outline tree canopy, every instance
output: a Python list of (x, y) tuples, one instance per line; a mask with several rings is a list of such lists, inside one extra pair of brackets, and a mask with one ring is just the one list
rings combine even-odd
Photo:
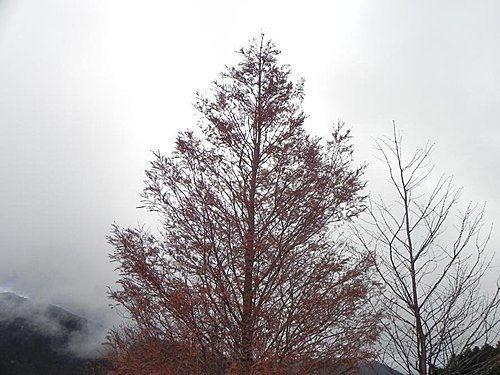
[(343, 365), (370, 355), (370, 344), (376, 339), (378, 316), (369, 305), (369, 299), (379, 290), (372, 274), (372, 257), (353, 250), (349, 242), (340, 236), (339, 226), (357, 216), (364, 208), (362, 168), (352, 166), (352, 149), (349, 132), (339, 125), (333, 127), (331, 138), (326, 140), (308, 135), (304, 128), (305, 115), (301, 109), (304, 83), (290, 81), (290, 67), (278, 63), (279, 50), (262, 36), (237, 52), (242, 60), (234, 67), (228, 67), (214, 83), (209, 95), (198, 94), (195, 107), (201, 115), (198, 130), (179, 133), (171, 156), (155, 151), (142, 196), (145, 207), (158, 215), (161, 228), (157, 235), (143, 228), (122, 228), (115, 225), (109, 240), (115, 249), (111, 256), (120, 273), (119, 287), (110, 296), (126, 309), (134, 324), (124, 330), (111, 332), (110, 338), (115, 350), (112, 359), (119, 373), (147, 373), (153, 369), (161, 373), (210, 374), (225, 373), (309, 373), (314, 367)]

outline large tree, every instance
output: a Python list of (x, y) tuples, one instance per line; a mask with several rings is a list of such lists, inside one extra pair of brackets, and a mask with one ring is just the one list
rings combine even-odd
[(188, 131), (179, 134), (172, 155), (165, 156), (157, 152), (147, 175), (143, 196), (145, 208), (160, 215), (161, 233), (155, 235), (141, 228), (114, 228), (110, 240), (114, 248), (111, 258), (118, 264), (120, 288), (112, 293), (112, 298), (125, 308), (135, 325), (120, 333), (111, 334), (116, 368), (130, 369), (134, 362), (135, 374), (155, 368), (162, 373), (219, 373), (225, 370), (240, 373), (302, 373), (326, 363), (333, 364), (364, 357), (377, 334), (377, 317), (367, 302), (377, 289), (372, 277), (372, 258), (354, 251), (338, 234), (340, 225), (358, 215), (364, 207), (362, 168), (353, 168), (349, 131), (335, 125), (331, 139), (325, 140), (307, 135), (303, 127), (305, 116), (302, 110), (303, 82), (291, 83), (289, 67), (277, 63), (278, 51), (272, 42), (261, 39), (240, 50), (241, 62), (220, 75), (208, 96), (199, 95), (195, 106), (202, 115), (198, 132)]
[(366, 249), (372, 251), (380, 278), (386, 287), (381, 302), (385, 315), (382, 341), (391, 362), (396, 362), (410, 374), (427, 375), (448, 363), (451, 358), (475, 346), (498, 339), (498, 312), (500, 304), (500, 286), (492, 281), (493, 287), (487, 295), (486, 275), (492, 254), (487, 251), (489, 232), (484, 230), (484, 208), (472, 203), (464, 205), (460, 203), (461, 190), (453, 186), (451, 177), (432, 178), (433, 167), (429, 159), (433, 147), (428, 145), (407, 156), (403, 151), (402, 140), (394, 126), (392, 137), (380, 139), (377, 143), (380, 158), (385, 165), (392, 189), (386, 189), (379, 199), (373, 197), (370, 202), (369, 217), (363, 230), (358, 231), (358, 237)]

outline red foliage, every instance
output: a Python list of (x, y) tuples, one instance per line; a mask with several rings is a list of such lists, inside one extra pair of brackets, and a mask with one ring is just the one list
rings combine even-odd
[(214, 85), (211, 98), (198, 96), (197, 108), (203, 116), (199, 136), (189, 131), (178, 135), (175, 152), (169, 157), (157, 153), (147, 176), (143, 197), (145, 207), (160, 216), (161, 234), (153, 235), (143, 229), (125, 229), (115, 226), (110, 241), (115, 250), (111, 256), (121, 274), (120, 289), (112, 293), (112, 298), (125, 307), (137, 326), (136, 337), (113, 335), (111, 341), (117, 350), (112, 359), (117, 368), (126, 369), (129, 361), (151, 373), (167, 373), (173, 343), (182, 346), (174, 351), (193, 368), (176, 373), (212, 374), (238, 371), (242, 374), (264, 374), (305, 373), (327, 359), (331, 363), (369, 356), (369, 347), (377, 335), (377, 316), (369, 306), (368, 300), (378, 289), (372, 278), (370, 257), (356, 252), (334, 232), (338, 226), (356, 216), (364, 209), (364, 197), (360, 194), (362, 169), (351, 168), (352, 149), (348, 133), (336, 126), (331, 140), (325, 142), (306, 134), (303, 127), (305, 116), (300, 108), (303, 96), (303, 82), (291, 84), (289, 67), (278, 65), (276, 59), (279, 52), (272, 43), (262, 41), (240, 51), (242, 60), (237, 67), (229, 68)]

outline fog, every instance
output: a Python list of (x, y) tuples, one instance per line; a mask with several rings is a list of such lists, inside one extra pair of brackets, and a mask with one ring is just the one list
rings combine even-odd
[[(461, 1), (337, 1), (316, 3), (306, 7), (302, 1), (254, 1), (251, 6), (243, 2), (190, 0), (179, 4), (157, 1), (0, 0), (0, 206), (0, 289), (13, 291), (40, 301), (57, 304), (102, 324), (102, 336), (106, 329), (122, 319), (108, 306), (107, 289), (117, 278), (107, 256), (111, 249), (105, 240), (112, 223), (157, 225), (150, 215), (137, 209), (145, 169), (152, 158), (150, 150), (170, 151), (177, 131), (196, 126), (197, 116), (192, 106), (195, 91), (206, 91), (219, 72), (235, 61), (234, 51), (264, 31), (283, 52), (281, 62), (290, 64), (296, 78), (306, 78), (305, 110), (309, 115), (305, 125), (312, 134), (327, 135), (333, 122), (344, 121), (353, 131), (357, 163), (367, 162), (368, 191), (378, 193), (382, 170), (373, 155), (374, 138), (390, 133), (395, 119), (409, 150), (430, 141), (436, 143), (436, 172), (454, 175), (456, 184), (464, 187), (463, 201), (486, 202), (490, 222), (500, 215), (500, 205), (496, 196), (500, 157), (497, 151), (500, 111), (500, 23), (500, 3), (496, 1), (469, 2)], [(500, 245), (495, 228), (490, 248)]]
[[(52, 341), (55, 346), (51, 349), (74, 355), (80, 358), (96, 358), (101, 356), (106, 350), (102, 336), (103, 326), (95, 321), (89, 320), (83, 320), (56, 306), (43, 303), (11, 293), (0, 293), (0, 323), (7, 326), (21, 319), (23, 329), (29, 328), (28, 332), (48, 338)], [(73, 329), (68, 329), (70, 325)]]

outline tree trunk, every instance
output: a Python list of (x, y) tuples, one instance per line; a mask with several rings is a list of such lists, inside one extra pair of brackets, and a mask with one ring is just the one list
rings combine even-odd
[(248, 216), (248, 229), (245, 247), (244, 264), (244, 284), (243, 295), (242, 318), (242, 373), (245, 375), (250, 374), (254, 363), (253, 352), (253, 326), (254, 322), (253, 309), (254, 297), (253, 278), (253, 274), (256, 250), (255, 236), (256, 232), (255, 223), (255, 215), (257, 183), (257, 177), (260, 159), (262, 112), (261, 106), (262, 66), (262, 41), (259, 54), (258, 79), (258, 89), (254, 119), (254, 131), (253, 150), (251, 172), (251, 177), (249, 187)]

